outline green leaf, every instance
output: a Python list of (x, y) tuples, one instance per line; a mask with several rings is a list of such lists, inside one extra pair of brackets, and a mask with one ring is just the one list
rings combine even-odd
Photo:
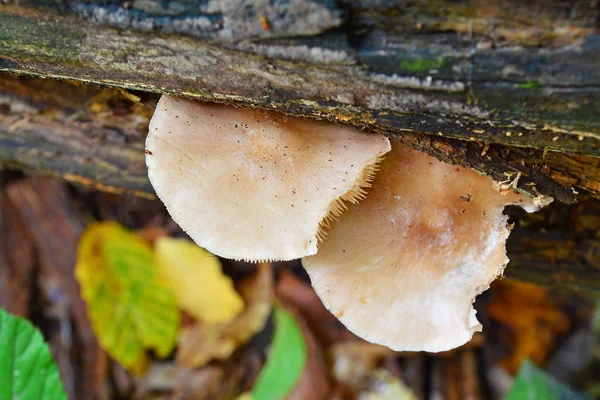
[(82, 296), (86, 302), (89, 316), (102, 348), (126, 368), (135, 373), (143, 373), (147, 363), (146, 349), (154, 349), (159, 357), (167, 357), (174, 347), (180, 327), (180, 316), (173, 291), (160, 275), (155, 255), (149, 244), (136, 234), (127, 230), (116, 222), (104, 222), (91, 225), (85, 232), (79, 242), (76, 275), (81, 287)]
[(520, 400), (524, 399), (531, 400), (587, 400), (588, 398), (582, 394), (576, 392), (567, 386), (557, 381), (542, 370), (538, 368), (530, 361), (526, 359), (521, 366), (512, 388), (505, 400)]
[(42, 334), (26, 320), (11, 315), (0, 309), (0, 400), (62, 400), (67, 398), (62, 385), (59, 372), (47, 345), (44, 341)]
[(252, 400), (277, 400), (285, 398), (292, 390), (302, 375), (307, 359), (307, 348), (300, 328), (292, 315), (277, 304), (274, 310), (275, 333), (267, 361), (260, 374), (252, 391)]

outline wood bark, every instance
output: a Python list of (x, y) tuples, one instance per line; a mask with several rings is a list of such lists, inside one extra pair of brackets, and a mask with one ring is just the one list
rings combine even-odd
[(596, 297), (600, 297), (600, 203), (596, 200), (588, 200), (569, 207), (558, 203), (552, 205), (539, 214), (526, 215), (522, 210), (513, 209), (511, 212), (515, 222), (515, 227), (507, 243), (507, 253), (510, 259), (506, 272), (507, 278), (530, 281), (558, 289), (575, 291)]
[[(70, 181), (114, 192), (127, 192), (146, 197), (153, 197), (154, 192), (148, 180), (144, 160), (144, 141), (149, 121), (158, 98), (155, 94), (141, 93), (133, 96), (123, 91), (58, 81), (0, 75), (0, 161), (10, 166), (60, 176)], [(447, 162), (467, 166), (479, 171), (486, 171), (498, 181), (512, 182), (517, 178), (518, 187), (534, 195), (542, 193), (568, 203), (574, 201), (579, 191), (600, 198), (600, 158), (559, 152), (461, 141), (411, 133), (406, 133), (397, 139), (417, 149), (433, 155)]]

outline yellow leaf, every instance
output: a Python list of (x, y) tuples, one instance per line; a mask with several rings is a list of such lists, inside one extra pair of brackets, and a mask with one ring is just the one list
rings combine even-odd
[(195, 324), (182, 330), (179, 339), (179, 346), (176, 356), (177, 364), (197, 368), (203, 366), (213, 359), (222, 360), (227, 359), (236, 349), (249, 341), (254, 335), (262, 330), (271, 312), (274, 297), (271, 266), (267, 262), (258, 265), (258, 271), (240, 284), (239, 291), (246, 304), (244, 311), (230, 323), (217, 325), (211, 324), (205, 324), (199, 321)]
[(218, 260), (215, 256), (188, 240), (162, 237), (156, 241), (155, 250), (162, 273), (173, 287), (179, 307), (197, 319), (208, 324), (218, 324), (230, 322), (243, 310), (244, 304), (239, 294), (235, 291), (231, 279), (222, 273), (221, 266)]
[(102, 348), (129, 370), (138, 373), (143, 372), (147, 363), (146, 349), (154, 349), (159, 357), (166, 357), (171, 352), (175, 344), (180, 325), (180, 315), (171, 289), (160, 279), (153, 250), (143, 239), (114, 222), (104, 222), (91, 225), (80, 238), (78, 249), (78, 257), (75, 274), (80, 284), (82, 296), (86, 302), (90, 320)]

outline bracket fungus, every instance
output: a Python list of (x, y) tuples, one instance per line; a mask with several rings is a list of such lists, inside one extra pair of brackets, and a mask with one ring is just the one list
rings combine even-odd
[(146, 144), (146, 160), (152, 185), (173, 218), (197, 244), (222, 257), (252, 261), (289, 260), (316, 254), (319, 240), (323, 238), (322, 228), (330, 217), (339, 215), (346, 207), (344, 201), (355, 203), (364, 196), (381, 157), (390, 150), (389, 140), (382, 135), (364, 133), (357, 129), (329, 122), (287, 116), (279, 113), (235, 108), (230, 106), (205, 103), (186, 99), (162, 96), (151, 122)]
[(359, 204), (351, 206), (332, 227), (318, 253), (302, 260), (317, 293), (328, 309), (356, 334), (369, 341), (387, 346), (395, 350), (437, 352), (451, 349), (466, 343), (481, 327), (472, 304), (476, 296), (488, 288), (491, 282), (502, 273), (508, 261), (504, 245), (510, 231), (503, 210), (506, 204), (518, 204), (531, 213), (542, 205), (511, 190), (495, 191), (491, 180), (468, 169), (447, 164), (395, 142), (389, 155), (383, 162), (366, 199)]

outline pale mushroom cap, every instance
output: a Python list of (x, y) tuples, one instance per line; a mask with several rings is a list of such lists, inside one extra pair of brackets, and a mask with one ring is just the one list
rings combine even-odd
[(353, 332), (368, 341), (384, 345), (399, 351), (443, 351), (463, 345), (481, 328), (472, 305), (476, 296), (488, 288), (490, 283), (501, 273), (508, 262), (505, 252), (505, 241), (509, 234), (506, 217), (503, 213), (504, 205), (510, 203), (521, 204), (531, 211), (534, 207), (532, 200), (511, 191), (504, 195), (494, 190), (492, 180), (465, 168), (450, 165), (394, 142), (391, 152), (383, 162), (366, 199), (357, 205), (352, 205), (333, 226), (317, 254), (302, 260), (317, 293), (328, 309)]
[(291, 117), (279, 113), (250, 110), (163, 96), (157, 106), (146, 143), (146, 159), (151, 183), (173, 218), (200, 246), (221, 257), (254, 261), (295, 259), (316, 253), (318, 240), (321, 236), (320, 226), (330, 213), (339, 214), (343, 206), (341, 200), (355, 201), (363, 196), (362, 187), (368, 186), (380, 157), (390, 150), (389, 140), (381, 135), (364, 133), (354, 128), (327, 122)]

